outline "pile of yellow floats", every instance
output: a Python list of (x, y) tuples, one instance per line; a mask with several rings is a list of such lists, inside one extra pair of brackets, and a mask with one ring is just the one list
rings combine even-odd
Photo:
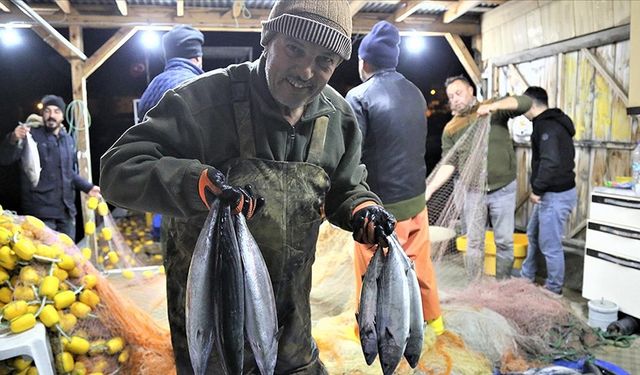
[[(21, 217), (3, 211), (0, 206), (0, 329), (18, 333), (31, 329), (39, 321), (48, 328), (48, 334), (54, 355), (57, 372), (77, 375), (88, 374), (100, 374), (107, 371), (112, 372), (127, 361), (129, 355), (122, 337), (112, 337), (99, 319), (101, 304), (99, 293), (95, 290), (97, 276), (83, 272), (82, 264), (90, 258), (90, 250), (77, 251), (72, 240), (67, 236), (47, 229), (42, 221), (32, 216)], [(18, 357), (0, 362), (0, 374), (38, 374), (29, 357)], [(106, 203), (102, 208), (97, 204), (98, 212), (106, 209)]]

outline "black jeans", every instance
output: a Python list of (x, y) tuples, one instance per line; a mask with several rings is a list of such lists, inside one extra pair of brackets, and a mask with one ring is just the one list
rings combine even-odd
[(54, 219), (40, 218), (46, 225), (48, 227), (61, 233), (66, 233), (75, 243), (76, 232), (76, 228), (75, 217), (71, 217), (67, 215), (67, 217), (63, 219)]

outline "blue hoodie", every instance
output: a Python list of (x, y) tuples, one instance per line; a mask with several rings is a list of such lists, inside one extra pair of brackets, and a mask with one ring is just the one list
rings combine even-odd
[(176, 57), (168, 60), (162, 73), (155, 77), (144, 92), (140, 100), (138, 107), (138, 116), (140, 121), (142, 121), (147, 111), (156, 105), (167, 90), (172, 89), (184, 82), (198, 76), (204, 72), (189, 59)]

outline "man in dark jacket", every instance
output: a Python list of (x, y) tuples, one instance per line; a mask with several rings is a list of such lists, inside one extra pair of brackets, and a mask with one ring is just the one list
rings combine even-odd
[[(387, 21), (379, 21), (363, 39), (359, 48), (359, 72), (363, 83), (349, 91), (346, 98), (354, 110), (363, 137), (362, 160), (368, 171), (367, 182), (371, 188), (381, 199), (385, 208), (391, 212), (398, 221), (396, 231), (399, 240), (407, 254), (414, 262), (421, 291), (424, 318), (438, 335), (443, 332), (443, 328), (435, 274), (430, 255), (429, 229), (425, 195), (425, 182), (426, 168), (424, 156), (427, 132), (426, 101), (419, 89), (395, 69), (398, 63), (400, 38), (398, 29)], [(375, 247), (356, 243), (354, 258), (356, 274), (357, 297), (362, 286), (362, 278), (374, 253)]]
[(177, 87), (178, 85), (203, 73), (202, 67), (202, 63), (204, 36), (201, 32), (188, 25), (178, 25), (162, 36), (162, 40), (164, 57), (166, 61), (164, 71), (154, 78), (143, 94), (138, 105), (138, 117), (141, 122), (148, 110), (156, 105), (164, 93), (168, 90)]
[(562, 240), (565, 224), (577, 201), (575, 183), (574, 162), (575, 152), (572, 138), (575, 134), (575, 129), (571, 119), (558, 108), (548, 109), (548, 95), (542, 87), (528, 87), (524, 94), (532, 99), (532, 108), (524, 114), (529, 120), (533, 121), (533, 131), (531, 137), (532, 155), (530, 180), (532, 191), (530, 199), (534, 206), (527, 229), (528, 241), (528, 251), (521, 270), (521, 275), (534, 282), (536, 271), (536, 254), (539, 250), (545, 256), (547, 271), (545, 287), (554, 293), (561, 294), (564, 281), (564, 255)]
[(0, 145), (0, 164), (7, 165), (19, 161), (25, 149), (27, 134), (31, 134), (37, 145), (41, 169), (40, 175), (37, 185), (33, 186), (24, 169), (21, 174), (21, 197), (24, 213), (37, 217), (45, 222), (48, 227), (66, 234), (75, 240), (75, 218), (76, 214), (75, 197), (76, 188), (96, 198), (100, 193), (100, 188), (79, 176), (77, 172), (77, 161), (75, 149), (75, 143), (62, 124), (64, 115), (65, 103), (61, 97), (53, 95), (47, 95), (41, 101), (43, 108), (42, 112), (43, 126), (37, 127), (29, 127), (21, 124), (8, 134)]
[[(350, 58), (352, 21), (348, 1), (282, 0), (275, 2), (268, 19), (264, 21), (261, 42), (265, 50), (257, 62), (249, 62), (210, 72), (167, 92), (156, 106), (150, 110), (144, 122), (129, 129), (101, 158), (101, 182), (106, 198), (118, 206), (138, 210), (148, 210), (172, 217), (165, 259), (169, 316), (174, 354), (179, 375), (192, 373), (185, 328), (185, 303), (187, 276), (194, 247), (211, 202), (209, 191), (224, 205), (249, 217), (248, 226), (264, 257), (272, 281), (281, 332), (275, 374), (325, 374), (326, 370), (318, 356), (318, 349), (311, 335), (310, 304), (311, 272), (320, 225), (324, 219), (353, 233), (357, 241), (373, 244), (393, 232), (395, 221), (365, 182), (366, 170), (360, 163), (361, 134), (352, 111), (347, 102), (327, 84), (337, 66)], [(249, 350), (244, 353), (244, 373), (257, 373), (255, 361)], [(212, 356), (207, 373), (221, 373), (221, 363)], [(264, 206), (260, 209), (258, 195), (264, 197)], [(222, 289), (210, 293), (226, 293)]]

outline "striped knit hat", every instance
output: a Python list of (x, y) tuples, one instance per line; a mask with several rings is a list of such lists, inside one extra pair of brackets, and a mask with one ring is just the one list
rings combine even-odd
[(350, 36), (352, 31), (352, 21), (348, 0), (277, 0), (270, 13), (268, 20), (262, 22), (263, 29), (261, 39), (261, 45), (265, 47), (277, 31), (291, 37), (304, 40), (324, 47), (334, 52), (346, 60), (350, 59), (352, 49)]

